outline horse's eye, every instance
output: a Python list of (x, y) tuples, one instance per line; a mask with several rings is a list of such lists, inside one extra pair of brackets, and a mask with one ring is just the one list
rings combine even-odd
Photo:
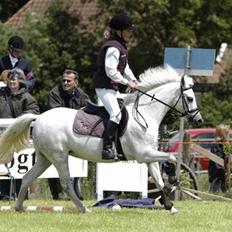
[(193, 102), (193, 97), (189, 97), (189, 95), (187, 98), (188, 102)]

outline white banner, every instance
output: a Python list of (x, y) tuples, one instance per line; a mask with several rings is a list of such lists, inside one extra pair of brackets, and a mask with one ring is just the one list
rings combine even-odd
[[(15, 153), (14, 156), (13, 160), (9, 163), (7, 165), (9, 168), (11, 175), (15, 178), (22, 178), (32, 167), (35, 163), (36, 159), (36, 156), (34, 152), (34, 148), (27, 148), (18, 153)], [(87, 174), (88, 164), (86, 160), (84, 160), (69, 156), (69, 162), (70, 176), (73, 177), (87, 177)], [(58, 174), (54, 166), (52, 165), (38, 178), (51, 178), (58, 177)], [(4, 165), (0, 165), (0, 172), (6, 172), (7, 170), (8, 169)]]
[[(9, 169), (11, 174), (14, 178), (22, 178), (32, 167), (35, 163), (36, 159), (35, 151), (33, 147), (33, 143), (31, 140), (30, 143), (29, 147), (23, 150), (18, 153), (15, 153), (14, 156), (13, 160), (6, 165), (10, 168)], [(69, 157), (69, 162), (70, 176), (73, 177), (87, 177), (88, 171), (88, 161), (84, 160), (70, 156)], [(58, 177), (58, 174), (54, 166), (52, 165), (38, 178), (51, 178)], [(0, 130), (4, 130), (8, 125), (12, 123), (16, 119), (0, 119)], [(0, 172), (7, 172), (7, 167), (6, 169), (5, 165), (0, 165)], [(8, 178), (6, 177), (0, 177), (3, 178)]]

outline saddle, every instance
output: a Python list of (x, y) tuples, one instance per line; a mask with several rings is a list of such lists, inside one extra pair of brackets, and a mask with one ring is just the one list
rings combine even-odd
[[(85, 135), (93, 136), (101, 138), (103, 138), (103, 134), (106, 126), (109, 119), (109, 115), (107, 111), (105, 110), (104, 106), (99, 106), (95, 104), (89, 100), (86, 101), (86, 106), (83, 108), (77, 111), (74, 121), (73, 126), (73, 131), (78, 134)], [(123, 153), (119, 138), (123, 135), (127, 126), (128, 118), (128, 113), (125, 106), (123, 104), (123, 100), (118, 98), (118, 102), (121, 109), (122, 116), (115, 138), (115, 144), (118, 154), (123, 154)]]

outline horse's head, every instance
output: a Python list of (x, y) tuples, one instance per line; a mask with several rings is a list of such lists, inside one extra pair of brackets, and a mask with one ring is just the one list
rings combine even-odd
[[(167, 65), (163, 68), (159, 67), (155, 68), (150, 68), (140, 75), (140, 83), (138, 87), (137, 91), (141, 93), (138, 98), (134, 101), (139, 101), (141, 107), (147, 105), (151, 111), (151, 102), (158, 102), (158, 104), (154, 104), (156, 112), (161, 112), (161, 109), (158, 109), (159, 105), (162, 105), (166, 107), (167, 113), (168, 108), (177, 112), (181, 116), (187, 116), (190, 122), (192, 121), (193, 123), (198, 124), (204, 122), (197, 106), (196, 98), (192, 88), (194, 84), (192, 79), (186, 75), (181, 77), (173, 68)], [(128, 98), (128, 103), (132, 102), (133, 98)], [(173, 93), (176, 95), (174, 99)], [(136, 104), (138, 107), (138, 102)], [(165, 113), (165, 109), (163, 112)]]
[(178, 101), (176, 106), (183, 114), (183, 115), (187, 116), (190, 122), (192, 122), (197, 125), (203, 123), (203, 119), (199, 111), (197, 104), (195, 95), (193, 91), (193, 86), (194, 84), (192, 78), (186, 75), (184, 75), (181, 80), (181, 85), (180, 90), (181, 92), (180, 97)]

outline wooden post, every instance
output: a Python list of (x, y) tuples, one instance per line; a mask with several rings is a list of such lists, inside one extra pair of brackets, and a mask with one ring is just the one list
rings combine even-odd
[(183, 149), (184, 147), (183, 152), (183, 162), (188, 165), (189, 163), (189, 153), (190, 147), (191, 137), (190, 133), (186, 133), (188, 132), (184, 133), (184, 137), (183, 140), (184, 144)]
[[(184, 127), (184, 117), (181, 117), (180, 119), (179, 136), (178, 152), (177, 161), (177, 167), (176, 172), (177, 180), (179, 183), (180, 179), (180, 176), (181, 162), (183, 146)], [(178, 188), (177, 189), (175, 192), (175, 198), (177, 201), (180, 197), (178, 196), (180, 196), (180, 192)]]
[(226, 154), (226, 157), (224, 161), (225, 163), (224, 165), (226, 173), (226, 184), (229, 192), (231, 192), (231, 168), (232, 154)]

